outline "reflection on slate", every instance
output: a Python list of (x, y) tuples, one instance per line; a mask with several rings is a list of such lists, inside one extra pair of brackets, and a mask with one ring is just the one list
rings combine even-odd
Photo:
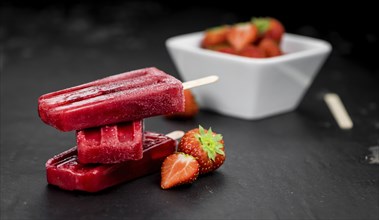
[[(325, 20), (317, 22), (318, 16), (302, 13), (305, 19), (297, 19), (281, 14), (273, 15), (282, 20), (291, 32), (314, 36), (331, 41), (334, 47), (334, 52), (321, 70), (299, 107), (293, 112), (258, 121), (246, 121), (223, 116), (202, 110), (196, 119), (188, 121), (169, 121), (157, 116), (145, 121), (146, 130), (166, 133), (176, 129), (188, 130), (201, 124), (223, 134), (226, 146), (227, 158), (225, 164), (217, 172), (202, 177), (193, 184), (170, 190), (161, 190), (159, 186), (160, 177), (158, 173), (94, 194), (64, 191), (47, 185), (44, 163), (51, 157), (76, 145), (74, 133), (62, 133), (42, 123), (37, 115), (37, 100), (40, 95), (114, 74), (144, 67), (155, 66), (177, 77), (177, 72), (165, 48), (164, 42), (168, 37), (201, 30), (220, 24), (247, 20), (253, 15), (272, 15), (266, 11), (256, 14), (248, 8), (237, 10), (235, 6), (212, 7), (195, 4), (183, 7), (173, 4), (146, 1), (119, 2), (115, 5), (97, 2), (91, 5), (86, 1), (62, 3), (22, 2), (3, 1), (0, 10), (0, 25), (1, 117), (1, 219), (98, 219), (143, 218), (240, 219), (244, 218), (269, 219), (376, 219), (379, 212), (379, 166), (361, 159), (367, 156), (373, 159), (373, 147), (379, 144), (379, 93), (377, 67), (370, 59), (365, 59), (377, 44), (377, 36), (366, 27), (373, 23), (363, 24), (362, 34), (347, 35), (347, 28), (338, 25), (344, 18), (332, 19), (332, 24), (325, 27)], [(343, 131), (339, 129), (321, 97), (328, 92), (337, 93), (343, 101), (354, 123), (353, 130)], [(242, 98), (248, 98), (248, 94), (242, 94)]]

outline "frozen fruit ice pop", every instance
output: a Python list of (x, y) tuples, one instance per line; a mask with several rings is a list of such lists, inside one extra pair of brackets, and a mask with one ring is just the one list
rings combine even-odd
[(48, 183), (59, 187), (66, 190), (78, 190), (90, 192), (96, 192), (115, 185), (147, 175), (160, 170), (161, 165), (165, 157), (166, 157), (174, 152), (176, 147), (176, 141), (164, 135), (150, 132), (145, 132), (144, 135), (143, 154), (143, 158), (139, 160), (130, 160), (126, 162), (115, 164), (80, 164), (77, 159), (77, 148), (75, 147), (55, 156), (47, 161), (46, 168), (47, 179)]
[(136, 121), (120, 123), (113, 125), (92, 128), (81, 130), (76, 132), (77, 142), (77, 153), (78, 161), (83, 164), (90, 163), (118, 163), (130, 160), (138, 160), (142, 158), (143, 154), (143, 145), (142, 141), (143, 137), (143, 120), (138, 120)]
[(173, 77), (156, 68), (152, 67), (119, 74), (88, 83), (43, 95), (39, 99), (38, 109), (40, 118), (46, 123), (62, 131), (83, 130), (81, 129), (96, 127), (128, 121), (139, 120), (148, 117), (167, 114), (184, 111), (183, 85), (180, 81)]

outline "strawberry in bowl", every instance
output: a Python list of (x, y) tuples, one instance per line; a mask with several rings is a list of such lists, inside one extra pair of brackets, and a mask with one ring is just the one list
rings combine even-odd
[(267, 17), (269, 18), (254, 18), (249, 22), (239, 23), (232, 25), (227, 25), (211, 28), (205, 31), (204, 36), (201, 42), (201, 47), (205, 49), (236, 55), (253, 58), (266, 58), (278, 56), (283, 54), (280, 47), (281, 40), (285, 30), (283, 25), (278, 19)]
[(331, 46), (328, 42), (318, 39), (293, 34), (285, 33), (285, 28), (279, 20), (272, 18), (254, 18), (248, 22), (220, 26), (200, 32), (186, 34), (169, 38), (166, 42), (166, 46), (173, 61), (182, 79), (186, 81), (206, 76), (210, 73), (218, 74), (220, 80), (216, 83), (193, 91), (200, 109), (207, 109), (228, 116), (251, 120), (261, 119), (296, 109), (326, 59), (331, 51)]

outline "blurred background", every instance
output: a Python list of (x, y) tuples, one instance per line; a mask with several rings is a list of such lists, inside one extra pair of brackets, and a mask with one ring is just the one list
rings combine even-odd
[[(40, 0), (32, 1), (19, 1), (3, 0), (0, 4), (0, 13), (1, 71), (6, 62), (14, 56), (27, 59), (36, 56), (44, 55), (58, 59), (68, 59), (66, 55), (75, 57), (73, 62), (83, 59), (94, 62), (100, 72), (103, 66), (117, 65), (122, 61), (123, 65), (114, 68), (115, 71), (161, 64), (161, 60), (169, 58), (163, 43), (167, 38), (175, 35), (204, 30), (208, 27), (250, 20), (251, 16), (273, 16), (283, 22), (288, 32), (324, 39), (330, 42), (333, 46), (333, 55), (337, 55), (364, 66), (371, 74), (378, 75), (377, 61), (378, 41), (377, 17), (374, 12), (374, 7), (364, 3), (346, 4), (335, 7), (321, 3), (305, 3), (293, 5), (286, 1), (281, 3), (266, 2), (246, 4), (246, 1), (234, 1), (228, 4), (200, 1), (100, 1), (44, 1)], [(133, 57), (127, 56), (128, 60), (122, 60), (125, 53), (133, 53)], [(173, 71), (173, 66), (161, 66), (161, 68)], [(141, 63), (141, 56), (146, 60)]]

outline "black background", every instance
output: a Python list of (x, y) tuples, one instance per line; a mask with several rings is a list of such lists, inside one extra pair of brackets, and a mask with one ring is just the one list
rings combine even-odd
[[(83, 17), (95, 25), (100, 24), (122, 24), (127, 25), (130, 20), (137, 22), (152, 19), (151, 24), (164, 15), (184, 13), (191, 10), (195, 16), (184, 20), (191, 21), (198, 13), (210, 11), (221, 13), (212, 14), (212, 20), (197, 23), (197, 30), (202, 30), (209, 27), (209, 24), (214, 26), (227, 23), (228, 24), (249, 20), (254, 16), (272, 16), (283, 22), (288, 32), (295, 33), (328, 40), (333, 46), (333, 52), (360, 62), (378, 74), (378, 69), (376, 63), (377, 51), (379, 50), (378, 41), (379, 32), (377, 28), (377, 11), (375, 7), (370, 1), (346, 2), (339, 4), (332, 4), (326, 1), (310, 2), (304, 1), (295, 3), (290, 1), (279, 2), (257, 1), (251, 2), (239, 0), (227, 4), (217, 3), (209, 1), (123, 1), (94, 1), (84, 0), (76, 1), (72, 0), (62, 1), (18, 1), (4, 0), (1, 4), (3, 9), (1, 16), (5, 26), (0, 34), (1, 38), (7, 39), (16, 33), (20, 33), (18, 29), (30, 24), (38, 25), (38, 22), (53, 23), (58, 26), (60, 22), (66, 23), (76, 17)], [(133, 8), (138, 10), (133, 12), (134, 16), (130, 16), (130, 12)], [(44, 28), (52, 28), (45, 23)], [(62, 19), (58, 21), (50, 21), (52, 19)], [(38, 17), (42, 20), (34, 21)], [(148, 26), (139, 28), (148, 29)]]
[[(361, 2), (350, 5), (344, 4), (334, 8), (325, 3), (305, 2), (293, 5), (287, 2), (276, 4), (271, 2), (247, 4), (240, 0), (226, 5), (202, 2), (198, 2), (104, 1), (2, 1), (0, 12), (1, 25), (0, 29), (1, 51), (0, 65), (1, 81), (1, 219), (118, 219), (122, 218), (207, 219), (377, 219), (379, 211), (379, 174), (378, 165), (368, 164), (369, 147), (379, 144), (379, 85), (377, 61), (377, 41), (375, 8)], [(74, 132), (62, 133), (42, 123), (37, 115), (37, 99), (42, 94), (72, 86), (124, 71), (151, 66), (155, 66), (175, 76), (180, 78), (165, 48), (164, 42), (169, 37), (201, 30), (212, 26), (249, 20), (253, 16), (273, 16), (281, 20), (289, 32), (325, 39), (333, 44), (333, 52), (321, 70), (298, 108), (293, 112), (255, 121), (241, 120), (203, 111), (192, 121), (169, 121), (161, 117), (150, 118), (145, 121), (147, 129), (164, 133), (177, 129), (188, 130), (201, 124), (223, 134), (226, 143), (227, 161), (217, 172), (200, 178), (194, 184), (171, 190), (161, 190), (159, 186), (159, 173), (114, 187), (96, 194), (63, 191), (46, 184), (44, 162), (54, 155), (75, 145)], [(324, 92), (335, 92), (340, 95), (354, 122), (354, 129), (345, 131), (340, 130), (322, 100)]]

